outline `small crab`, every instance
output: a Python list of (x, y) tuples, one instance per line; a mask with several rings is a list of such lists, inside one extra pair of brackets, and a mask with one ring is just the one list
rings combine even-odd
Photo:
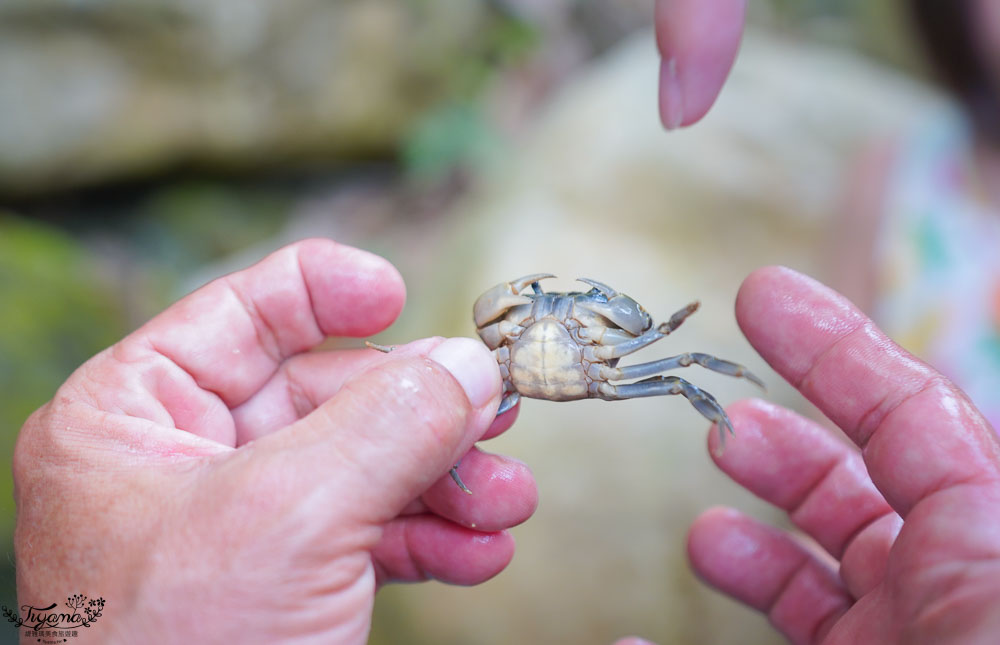
[[(705, 417), (717, 425), (724, 442), (726, 429), (733, 434), (733, 427), (724, 410), (712, 395), (679, 377), (658, 374), (665, 371), (696, 364), (716, 372), (749, 380), (763, 388), (763, 382), (741, 365), (701, 353), (688, 353), (625, 367), (617, 367), (618, 360), (659, 340), (677, 329), (700, 305), (695, 301), (672, 315), (668, 321), (654, 327), (651, 317), (638, 302), (606, 285), (591, 279), (578, 279), (592, 288), (585, 292), (545, 293), (539, 285), (540, 280), (555, 277), (549, 274), (534, 274), (495, 286), (478, 298), (474, 305), (474, 320), (480, 337), (496, 356), (504, 381), (504, 394), (497, 415), (515, 406), (521, 396), (554, 401), (564, 401), (591, 398), (615, 400), (664, 395), (683, 395)], [(464, 491), (469, 492), (453, 467), (451, 476)], [(641, 378), (636, 382), (620, 384), (612, 382)], [(530, 285), (532, 293), (520, 293)]]

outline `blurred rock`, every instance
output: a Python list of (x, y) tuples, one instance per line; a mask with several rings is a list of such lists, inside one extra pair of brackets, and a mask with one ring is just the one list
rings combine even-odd
[(141, 1), (13, 0), (0, 5), (0, 194), (28, 194), (147, 174), (184, 164), (230, 170), (262, 167), (317, 158), (368, 157), (390, 153), (425, 108), (467, 84), (471, 64), (492, 52), (488, 27), (500, 19), (484, 3), (455, 0), (332, 2), (317, 0), (285, 0), (278, 2), (227, 0)]

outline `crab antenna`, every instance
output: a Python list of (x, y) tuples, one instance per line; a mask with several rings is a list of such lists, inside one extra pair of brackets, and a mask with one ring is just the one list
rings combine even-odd
[(578, 281), (585, 283), (595, 288), (609, 299), (616, 297), (619, 293), (607, 285), (598, 281), (586, 278), (578, 278)]

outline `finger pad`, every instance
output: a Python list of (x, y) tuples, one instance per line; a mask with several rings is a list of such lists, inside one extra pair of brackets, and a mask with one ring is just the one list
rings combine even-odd
[(785, 267), (772, 266), (759, 269), (750, 274), (743, 283), (738, 293), (736, 303), (736, 316), (742, 330), (755, 349), (781, 374), (794, 385), (798, 384), (821, 353), (837, 339), (846, 335), (864, 323), (866, 318), (843, 297), (813, 279)]
[(480, 440), (485, 440), (493, 438), (501, 434), (510, 428), (519, 416), (520, 402), (511, 409), (497, 416)]
[(364, 336), (376, 333), (389, 326), (399, 314), (405, 302), (405, 286), (399, 273), (388, 261), (374, 254), (327, 240), (316, 239), (300, 242), (299, 259), (317, 319), (325, 334), (332, 336)]
[(460, 472), (463, 481), (473, 492), (472, 496), (461, 491), (450, 477), (444, 477), (428, 490), (423, 497), (425, 504), (436, 513), (462, 525), (482, 531), (496, 531), (514, 526), (527, 520), (535, 511), (538, 501), (537, 487), (530, 469), (520, 461), (506, 457), (494, 455), (474, 449), (463, 457)]
[[(701, 0), (697, 2), (657, 2), (655, 14), (657, 41), (661, 56), (666, 61), (672, 61), (676, 64), (678, 84), (670, 88), (661, 83), (661, 109), (672, 99), (666, 95), (677, 90), (680, 95), (672, 100), (682, 106), (683, 118), (678, 125), (686, 126), (702, 119), (716, 99), (732, 66), (738, 51), (744, 22), (745, 0)], [(670, 115), (662, 111), (663, 123), (669, 123)]]
[(468, 529), (434, 516), (414, 516), (395, 521), (386, 528), (385, 535), (375, 554), (380, 564), (391, 579), (403, 581), (434, 579), (450, 584), (471, 585), (483, 582), (503, 570), (513, 557), (514, 539), (506, 532), (484, 533)]
[(805, 557), (798, 547), (779, 530), (761, 524), (732, 509), (714, 508), (701, 515), (691, 527), (688, 540), (689, 557), (696, 573), (710, 585), (759, 610), (766, 610), (769, 600), (776, 595), (786, 578), (780, 573), (786, 573), (801, 564)]
[(434, 524), (423, 524), (415, 530), (411, 539), (414, 546), (414, 556), (420, 564), (422, 569), (436, 579), (450, 584), (463, 585), (478, 584), (496, 575), (508, 565), (514, 555), (514, 541), (508, 532), (485, 533), (468, 529), (451, 524)]
[(760, 497), (786, 510), (795, 505), (848, 449), (817, 424), (789, 410), (765, 401), (753, 399), (739, 402), (730, 406), (727, 411), (734, 425), (736, 437), (728, 443), (724, 451), (718, 450), (720, 441), (716, 432), (709, 433), (710, 454), (720, 468), (736, 481)]

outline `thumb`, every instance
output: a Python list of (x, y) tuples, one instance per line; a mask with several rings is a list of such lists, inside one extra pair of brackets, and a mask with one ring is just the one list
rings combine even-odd
[(284, 454), (281, 467), (294, 468), (307, 496), (327, 490), (325, 505), (337, 507), (340, 516), (366, 523), (383, 523), (395, 517), (403, 507), (443, 476), (486, 430), (496, 415), (501, 389), (501, 375), (494, 356), (482, 343), (468, 338), (450, 338), (437, 345), (425, 356), (415, 356), (386, 361), (351, 378), (333, 397), (297, 423), (270, 436), (284, 445), (275, 454)]

